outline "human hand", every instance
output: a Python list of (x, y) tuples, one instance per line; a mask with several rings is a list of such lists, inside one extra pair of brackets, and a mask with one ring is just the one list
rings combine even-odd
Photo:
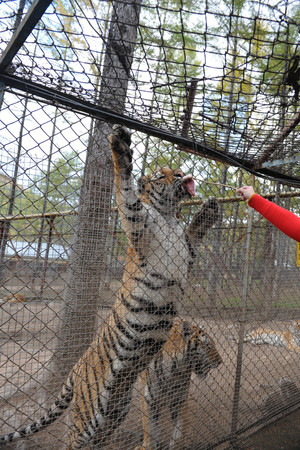
[(242, 197), (242, 200), (249, 200), (250, 197), (255, 193), (253, 187), (251, 186), (244, 186), (237, 189), (237, 193)]

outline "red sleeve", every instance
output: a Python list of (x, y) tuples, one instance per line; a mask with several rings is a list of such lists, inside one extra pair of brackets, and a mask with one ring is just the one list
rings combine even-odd
[(300, 218), (293, 213), (265, 199), (257, 194), (253, 194), (255, 195), (248, 201), (249, 205), (257, 211), (264, 217), (281, 231), (296, 241), (300, 242)]

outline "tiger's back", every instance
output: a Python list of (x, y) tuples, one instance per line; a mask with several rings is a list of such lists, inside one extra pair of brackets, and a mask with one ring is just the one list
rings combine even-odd
[(291, 322), (289, 330), (285, 331), (275, 331), (270, 329), (260, 328), (254, 330), (246, 335), (244, 341), (254, 344), (267, 344), (276, 346), (283, 347), (291, 351), (300, 352), (300, 321), (295, 320)]

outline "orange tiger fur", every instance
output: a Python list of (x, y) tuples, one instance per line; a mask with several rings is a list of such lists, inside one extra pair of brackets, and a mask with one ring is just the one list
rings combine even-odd
[(261, 328), (254, 330), (246, 335), (244, 341), (254, 344), (266, 344), (283, 347), (291, 351), (300, 352), (300, 321), (295, 320), (291, 323), (289, 331), (273, 331), (275, 330)]
[(163, 407), (167, 407), (170, 412), (174, 427), (172, 437), (168, 448), (174, 450), (180, 450), (184, 449), (185, 429), (189, 421), (189, 412), (187, 398), (191, 380), (191, 376), (193, 372), (203, 380), (210, 370), (220, 365), (222, 361), (220, 356), (211, 337), (201, 328), (181, 319), (176, 319), (170, 332), (168, 339), (160, 351), (154, 358), (141, 376), (142, 386), (142, 408), (143, 414), (142, 419), (144, 434), (144, 439), (142, 445), (135, 448), (135, 450), (153, 450), (161, 447), (158, 438), (158, 421)]
[(42, 419), (1, 438), (0, 444), (13, 441), (39, 431), (54, 421), (72, 403), (70, 410), (71, 426), (68, 436), (67, 450), (81, 449), (88, 443), (96, 443), (103, 446), (113, 431), (124, 419), (129, 409), (133, 384), (165, 342), (176, 314), (175, 300), (182, 298), (190, 263), (194, 255), (194, 250), (205, 233), (217, 219), (218, 207), (216, 199), (210, 199), (204, 203), (193, 219), (189, 227), (184, 231), (175, 216), (182, 200), (189, 198), (194, 194), (194, 183), (190, 175), (184, 176), (182, 171), (163, 168), (151, 177), (145, 177), (139, 181), (139, 196), (135, 191), (131, 177), (132, 166), (131, 135), (125, 127), (116, 126), (110, 138), (115, 174), (116, 198), (123, 226), (129, 241), (122, 287), (108, 319), (99, 331), (95, 340), (83, 356), (74, 366), (57, 400)]

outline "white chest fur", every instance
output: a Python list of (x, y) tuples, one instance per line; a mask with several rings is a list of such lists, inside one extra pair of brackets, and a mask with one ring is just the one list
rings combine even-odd
[(178, 281), (184, 284), (187, 276), (189, 262), (191, 258), (186, 241), (185, 233), (181, 225), (175, 217), (168, 217), (166, 218), (158, 214), (153, 214), (150, 229), (150, 234), (148, 254), (148, 265), (153, 267), (158, 272), (164, 275), (166, 278)]

